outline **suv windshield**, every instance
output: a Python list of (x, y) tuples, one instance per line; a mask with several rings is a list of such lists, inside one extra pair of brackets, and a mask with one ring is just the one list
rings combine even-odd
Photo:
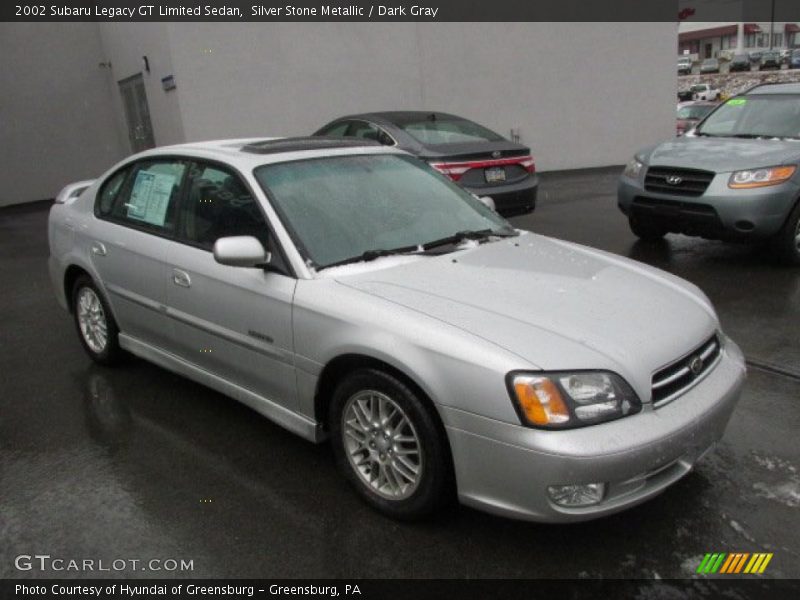
[(515, 231), (505, 220), (470, 194), (419, 160), (408, 156), (385, 154), (371, 154), (318, 158), (266, 165), (254, 169), (255, 176), (269, 197), (302, 254), (318, 269), (340, 263), (371, 259), (387, 254), (420, 251), (422, 246), (451, 237), (454, 244), (465, 239), (475, 239), (495, 234), (503, 236), (515, 235)]
[(701, 124), (696, 133), (700, 135), (732, 137), (765, 137), (798, 138), (800, 134), (800, 95), (788, 94), (761, 94), (735, 97), (723, 104)]
[(464, 119), (445, 119), (440, 117), (433, 120), (427, 119), (411, 122), (404, 122), (399, 124), (401, 128), (419, 142), (426, 145), (435, 145), (471, 142), (503, 141), (502, 137), (494, 132), (474, 122)]

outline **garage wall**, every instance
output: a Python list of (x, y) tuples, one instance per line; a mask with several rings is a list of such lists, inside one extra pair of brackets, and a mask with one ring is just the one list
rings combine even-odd
[[(142, 73), (156, 145), (161, 146), (184, 142), (183, 123), (179, 105), (180, 89), (164, 92), (161, 81), (163, 77), (173, 74), (172, 55), (167, 24), (146, 22), (128, 23), (113, 22), (98, 24), (105, 52), (112, 64), (111, 71), (112, 99), (119, 135), (124, 141), (126, 154), (130, 153), (131, 149), (121, 96), (118, 86), (118, 82), (131, 76)], [(146, 55), (151, 72), (146, 72), (144, 60)]]
[(673, 135), (676, 79), (673, 71), (677, 31), (675, 23), (269, 23), (221, 24), (181, 23), (167, 26), (186, 139), (191, 140), (238, 136), (308, 134), (333, 117), (352, 112), (394, 109), (444, 110), (470, 117), (508, 136), (511, 128), (520, 129), (523, 142), (532, 146), (540, 170), (565, 169), (625, 163), (635, 149)]
[(123, 147), (117, 131), (111, 102), (108, 71), (97, 66), (105, 59), (97, 26), (89, 23), (0, 23), (0, 54), (3, 64), (0, 74), (0, 169), (0, 206), (51, 198), (67, 183), (96, 176), (123, 155)]

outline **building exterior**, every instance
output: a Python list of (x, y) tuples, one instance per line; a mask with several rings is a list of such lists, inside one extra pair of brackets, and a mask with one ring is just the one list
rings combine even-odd
[(772, 48), (775, 49), (796, 48), (800, 47), (800, 25), (795, 22), (682, 22), (679, 27), (678, 55), (686, 54), (702, 59), (750, 52)]
[(335, 117), (349, 113), (383, 110), (440, 110), (463, 115), (509, 136), (512, 130), (532, 149), (539, 171), (623, 164), (637, 148), (673, 135), (675, 80), (673, 60), (676, 30), (675, 23), (183, 23), (0, 23), (0, 48), (6, 60), (0, 74), (3, 90), (0, 136), (9, 141), (0, 152), (0, 175), (6, 183), (0, 195), (0, 206), (53, 197), (64, 183), (97, 176), (127, 153), (146, 147), (221, 137), (305, 135)]

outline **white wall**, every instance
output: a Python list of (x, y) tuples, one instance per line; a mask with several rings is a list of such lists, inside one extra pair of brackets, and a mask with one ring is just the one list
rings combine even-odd
[(96, 176), (123, 156), (123, 147), (115, 126), (107, 71), (98, 67), (98, 63), (104, 60), (99, 33), (94, 23), (0, 23), (0, 91), (0, 202), (0, 206), (51, 198), (67, 183)]
[[(118, 86), (118, 82), (131, 76), (142, 73), (156, 144), (160, 146), (184, 142), (183, 124), (179, 106), (180, 90), (163, 91), (161, 78), (173, 74), (171, 50), (167, 24), (146, 22), (128, 23), (113, 22), (99, 24), (99, 29), (107, 59), (112, 62), (111, 73), (113, 90), (112, 97), (118, 131), (125, 144), (126, 154), (131, 152), (121, 95)], [(149, 74), (145, 69), (143, 56), (147, 56), (150, 69)]]
[(635, 149), (674, 134), (675, 87), (674, 62), (677, 29), (674, 23), (265, 23), (226, 24), (180, 23), (168, 27), (186, 140), (239, 136), (308, 134), (332, 118), (352, 112), (405, 109), (440, 110), (467, 116), (508, 136), (510, 127), (521, 129), (523, 142), (532, 146), (540, 170), (553, 170), (625, 163)]

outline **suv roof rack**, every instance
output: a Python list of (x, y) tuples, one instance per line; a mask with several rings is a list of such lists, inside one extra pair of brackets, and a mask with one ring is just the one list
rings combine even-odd
[(242, 147), (240, 151), (256, 154), (267, 154), (298, 151), (357, 147), (368, 147), (380, 145), (377, 141), (359, 138), (327, 137), (311, 136), (313, 137), (295, 137), (267, 140), (250, 143)]
[(745, 95), (750, 93), (758, 89), (779, 86), (785, 86), (789, 88), (800, 87), (800, 82), (796, 81), (774, 81), (770, 82), (764, 82), (758, 83), (752, 86), (739, 94), (741, 95)]

